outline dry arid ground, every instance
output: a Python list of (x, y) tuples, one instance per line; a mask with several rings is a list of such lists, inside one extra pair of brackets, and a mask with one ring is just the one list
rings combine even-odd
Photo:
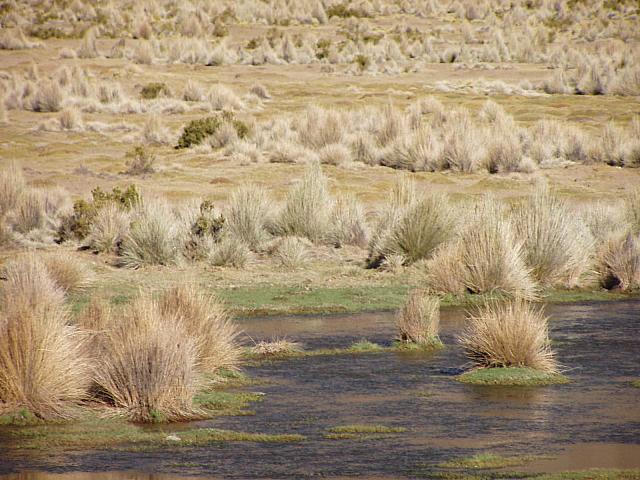
[[(622, 202), (640, 183), (639, 10), (637, 2), (580, 1), (552, 2), (537, 0), (509, 2), (408, 1), (342, 2), (331, 0), (299, 2), (78, 1), (1, 2), (0, 59), (0, 163), (21, 168), (29, 189), (46, 198), (45, 219), (26, 229), (8, 212), (4, 218), (2, 258), (10, 258), (27, 248), (62, 251), (89, 265), (94, 281), (77, 299), (80, 306), (93, 296), (126, 301), (141, 287), (157, 288), (192, 280), (223, 296), (236, 310), (257, 312), (388, 308), (396, 306), (410, 285), (423, 286), (424, 265), (393, 256), (380, 268), (364, 268), (372, 250), (371, 240), (400, 176), (414, 180), (418, 195), (434, 192), (448, 194), (447, 207), (460, 219), (486, 193), (509, 204), (518, 203), (546, 184), (573, 215), (589, 217), (591, 208), (627, 209)], [(227, 217), (231, 193), (244, 185), (262, 186), (270, 200), (268, 216), (276, 218), (289, 190), (298, 184), (309, 162), (320, 160), (332, 201), (347, 193), (358, 201), (366, 232), (351, 246), (314, 238), (278, 245), (283, 235), (306, 236), (286, 229), (253, 246), (240, 261), (212, 259), (214, 247), (194, 261), (179, 253), (172, 259), (122, 265), (119, 240), (112, 250), (98, 254), (83, 239), (69, 236), (60, 245), (57, 231), (72, 207), (60, 187), (74, 200), (90, 198), (91, 190), (135, 185), (146, 199), (161, 197), (175, 205), (211, 199), (217, 212)], [(182, 131), (190, 120), (223, 116), (222, 125), (199, 146), (175, 149)], [(569, 284), (592, 292), (600, 290), (590, 265), (582, 270), (588, 280)], [(135, 150), (150, 164), (135, 167)], [(230, 117), (247, 128), (247, 133), (234, 130)], [(569, 285), (562, 278), (541, 289)], [(587, 253), (596, 262), (598, 246)]]

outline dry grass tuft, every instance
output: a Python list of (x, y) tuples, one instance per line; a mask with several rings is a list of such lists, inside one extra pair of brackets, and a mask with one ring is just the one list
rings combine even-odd
[(218, 242), (213, 244), (209, 255), (209, 261), (211, 265), (224, 267), (229, 266), (237, 268), (243, 268), (246, 264), (249, 258), (249, 248), (245, 243), (229, 236), (225, 236)]
[(5, 267), (6, 280), (0, 288), (0, 409), (27, 409), (39, 418), (47, 420), (64, 419), (74, 416), (77, 412), (79, 402), (85, 399), (88, 385), (88, 366), (82, 354), (82, 338), (77, 329), (69, 325), (70, 315), (64, 303), (64, 294), (50, 277), (43, 263), (32, 253), (10, 262)]
[(287, 236), (278, 240), (273, 250), (273, 256), (284, 268), (291, 269), (301, 268), (309, 260), (309, 250), (308, 252), (309, 243), (307, 239), (291, 236)]
[(216, 297), (206, 293), (192, 284), (187, 284), (174, 287), (161, 293), (159, 304), (159, 308), (162, 315), (176, 319), (181, 322), (188, 335), (198, 341), (197, 346), (199, 368), (209, 373), (214, 373), (221, 368), (233, 369), (237, 368), (240, 354), (240, 350), (237, 344), (238, 330), (232, 321), (229, 313)]
[(117, 253), (123, 240), (128, 233), (131, 219), (129, 213), (114, 203), (110, 202), (98, 211), (90, 227), (88, 235), (86, 239), (86, 243), (93, 251), (101, 253)]
[(424, 290), (415, 290), (410, 291), (406, 302), (396, 316), (396, 325), (399, 331), (399, 340), (404, 343), (413, 343), (426, 346), (435, 346), (441, 344), (438, 334), (439, 333), (440, 303), (438, 297), (428, 295)]
[(322, 241), (327, 233), (332, 202), (328, 190), (327, 180), (322, 171), (319, 163), (315, 162), (309, 164), (300, 183), (293, 187), (287, 194), (284, 207), (276, 221), (274, 227), (277, 234), (299, 236), (305, 237), (315, 243)]
[(611, 238), (603, 247), (598, 257), (596, 264), (596, 269), (599, 275), (602, 286), (608, 289), (617, 288), (625, 291), (640, 287), (640, 237), (637, 235), (629, 234), (620, 238)]
[(536, 280), (544, 286), (554, 285), (561, 282), (566, 285), (573, 283), (587, 270), (593, 255), (593, 240), (588, 230), (579, 217), (569, 209), (565, 202), (549, 192), (548, 187), (538, 187), (536, 192), (523, 203), (514, 208), (512, 219), (517, 237), (523, 243), (526, 263), (532, 269), (532, 273)]
[(239, 188), (232, 193), (230, 199), (228, 208), (226, 212), (226, 226), (229, 232), (232, 236), (248, 245), (250, 249), (256, 251), (269, 237), (267, 227), (271, 221), (270, 217), (272, 213), (272, 205), (267, 192), (263, 189), (255, 185), (248, 185)]
[(17, 206), (20, 197), (25, 188), (25, 181), (20, 167), (14, 162), (10, 162), (7, 166), (0, 171), (0, 218), (4, 217), (4, 216)]
[(168, 265), (175, 264), (179, 257), (179, 226), (171, 209), (165, 202), (157, 201), (148, 201), (137, 207), (129, 232), (122, 241), (121, 253), (123, 266), (130, 268), (137, 268), (149, 265)]
[(81, 261), (74, 257), (67, 254), (57, 253), (43, 255), (42, 260), (48, 273), (60, 288), (67, 294), (77, 293), (89, 287), (93, 279), (92, 273)]
[(540, 308), (521, 299), (503, 303), (495, 302), (487, 303), (470, 316), (468, 326), (458, 339), (464, 349), (467, 356), (477, 367), (487, 368), (518, 367), (527, 367), (550, 373), (557, 373), (559, 368), (553, 352), (550, 347), (548, 332), (547, 319)]
[(269, 357), (267, 356), (289, 355), (301, 352), (303, 349), (301, 343), (290, 341), (285, 338), (275, 339), (269, 341), (261, 341), (256, 343), (251, 349), (251, 353), (255, 355), (264, 356)]
[(199, 412), (194, 408), (192, 399), (200, 384), (200, 375), (198, 371), (198, 342), (188, 335), (179, 316), (164, 313), (157, 302), (148, 294), (142, 294), (125, 309), (121, 316), (103, 336), (104, 354), (93, 372), (99, 398), (119, 410), (131, 421), (142, 422), (174, 421), (191, 418)]
[(369, 228), (366, 221), (364, 210), (362, 206), (355, 197), (345, 195), (337, 198), (329, 220), (330, 226), (327, 240), (336, 247), (340, 247), (346, 245), (354, 245), (363, 248), (367, 246), (369, 234)]

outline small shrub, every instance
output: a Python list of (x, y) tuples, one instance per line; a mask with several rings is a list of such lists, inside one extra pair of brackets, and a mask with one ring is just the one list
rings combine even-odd
[(139, 205), (141, 201), (141, 196), (134, 185), (129, 185), (124, 191), (118, 187), (114, 187), (111, 192), (104, 192), (100, 187), (96, 187), (92, 192), (92, 199), (88, 201), (82, 199), (74, 202), (73, 208), (73, 212), (69, 215), (63, 218), (58, 231), (58, 241), (62, 242), (72, 239), (84, 240), (91, 231), (91, 227), (99, 211), (108, 205), (113, 204), (126, 211), (130, 210), (134, 207)]
[(135, 146), (133, 150), (129, 151), (126, 156), (130, 159), (126, 163), (127, 168), (124, 174), (131, 175), (141, 175), (153, 173), (155, 172), (155, 167), (156, 158), (154, 154), (146, 150), (144, 146)]
[(169, 89), (165, 83), (161, 82), (152, 82), (145, 85), (141, 90), (140, 95), (142, 99), (149, 100), (155, 99), (159, 97), (170, 97), (171, 93)]
[(240, 139), (244, 139), (248, 133), (248, 128), (246, 124), (238, 120), (234, 120), (232, 116), (227, 115), (223, 116), (212, 116), (201, 119), (193, 120), (185, 126), (179, 140), (176, 149), (189, 148), (200, 144), (209, 136), (213, 135), (220, 127), (224, 120), (230, 121), (235, 129), (237, 134)]
[(67, 294), (79, 293), (90, 285), (92, 278), (91, 272), (87, 269), (85, 265), (72, 256), (64, 254), (47, 254), (41, 258), (48, 274), (59, 287)]
[(593, 242), (588, 230), (577, 215), (568, 208), (565, 202), (550, 193), (547, 187), (539, 189), (523, 203), (513, 209), (513, 223), (517, 237), (523, 243), (526, 263), (532, 270), (533, 275), (540, 284), (547, 286), (562, 282), (566, 284), (586, 271), (592, 258)]
[(363, 248), (367, 245), (369, 234), (369, 230), (362, 205), (352, 196), (339, 196), (336, 201), (330, 216), (329, 223), (330, 225), (327, 240), (336, 247), (341, 247), (345, 245), (354, 245)]
[(442, 345), (438, 336), (439, 331), (440, 303), (438, 298), (434, 296), (430, 296), (423, 291), (419, 290), (412, 290), (409, 294), (406, 302), (396, 316), (396, 325), (399, 331), (399, 340), (403, 343), (414, 343), (419, 345), (430, 346)]
[(476, 313), (470, 316), (468, 326), (458, 339), (468, 358), (478, 367), (497, 368), (510, 367), (527, 367), (551, 373), (557, 373), (559, 368), (549, 342), (547, 320), (540, 307), (535, 307), (522, 299), (503, 303), (493, 302), (480, 307)]

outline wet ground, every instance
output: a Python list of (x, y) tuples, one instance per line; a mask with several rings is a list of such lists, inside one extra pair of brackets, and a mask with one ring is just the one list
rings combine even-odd
[[(132, 471), (187, 476), (250, 478), (350, 477), (371, 478), (428, 477), (437, 463), (486, 451), (508, 455), (530, 454), (551, 455), (552, 459), (538, 460), (517, 470), (552, 472), (596, 467), (640, 468), (640, 389), (632, 387), (629, 381), (640, 378), (640, 301), (548, 306), (553, 346), (573, 383), (546, 387), (481, 387), (459, 384), (452, 379), (467, 363), (454, 338), (465, 320), (460, 310), (444, 310), (441, 323), (441, 338), (448, 347), (431, 355), (393, 353), (323, 356), (273, 362), (246, 369), (248, 374), (267, 383), (248, 389), (266, 393), (264, 401), (254, 405), (255, 416), (227, 417), (196, 423), (201, 426), (265, 433), (298, 433), (308, 437), (304, 442), (285, 444), (230, 443), (206, 447), (152, 452), (79, 452), (56, 458), (39, 451), (28, 456), (9, 456), (0, 439), (0, 474), (28, 470), (114, 472)], [(241, 320), (243, 326), (254, 341), (284, 336), (303, 343), (306, 348), (345, 347), (362, 338), (388, 345), (394, 334), (393, 314), (387, 313), (341, 316), (317, 316)], [(331, 440), (324, 437), (330, 427), (356, 423), (408, 428), (406, 432), (380, 438)], [(151, 479), (147, 474), (101, 474), (94, 479)], [(41, 474), (31, 473), (10, 477), (17, 479), (49, 479)]]

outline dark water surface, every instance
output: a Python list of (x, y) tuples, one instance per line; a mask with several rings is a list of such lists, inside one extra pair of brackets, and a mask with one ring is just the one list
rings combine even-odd
[[(553, 459), (536, 461), (525, 469), (546, 472), (597, 467), (640, 468), (640, 390), (629, 385), (631, 380), (640, 378), (640, 302), (634, 301), (549, 306), (551, 336), (560, 361), (573, 383), (546, 387), (475, 387), (456, 383), (452, 378), (467, 362), (454, 340), (465, 320), (461, 310), (443, 310), (441, 324), (441, 338), (448, 347), (431, 355), (393, 353), (325, 356), (274, 362), (246, 369), (248, 374), (267, 383), (247, 389), (266, 393), (265, 400), (252, 406), (256, 416), (226, 417), (195, 423), (199, 426), (268, 433), (298, 433), (309, 437), (305, 442), (285, 444), (230, 443), (205, 447), (148, 452), (78, 452), (54, 459), (42, 451), (18, 456), (8, 453), (0, 435), (0, 473), (13, 473), (11, 479), (56, 479), (61, 477), (23, 471), (78, 472), (113, 472), (90, 476), (81, 473), (67, 478), (116, 479), (176, 479), (150, 473), (183, 476), (195, 475), (216, 478), (283, 478), (328, 477), (393, 478), (422, 476), (438, 462), (485, 451), (509, 455), (524, 454), (553, 455)], [(345, 347), (362, 338), (388, 345), (394, 334), (393, 315), (386, 313), (339, 316), (323, 316), (245, 319), (239, 321), (253, 340), (283, 337), (303, 343), (306, 348)], [(407, 427), (407, 432), (384, 438), (357, 440), (328, 440), (323, 437), (329, 427), (357, 423)]]

